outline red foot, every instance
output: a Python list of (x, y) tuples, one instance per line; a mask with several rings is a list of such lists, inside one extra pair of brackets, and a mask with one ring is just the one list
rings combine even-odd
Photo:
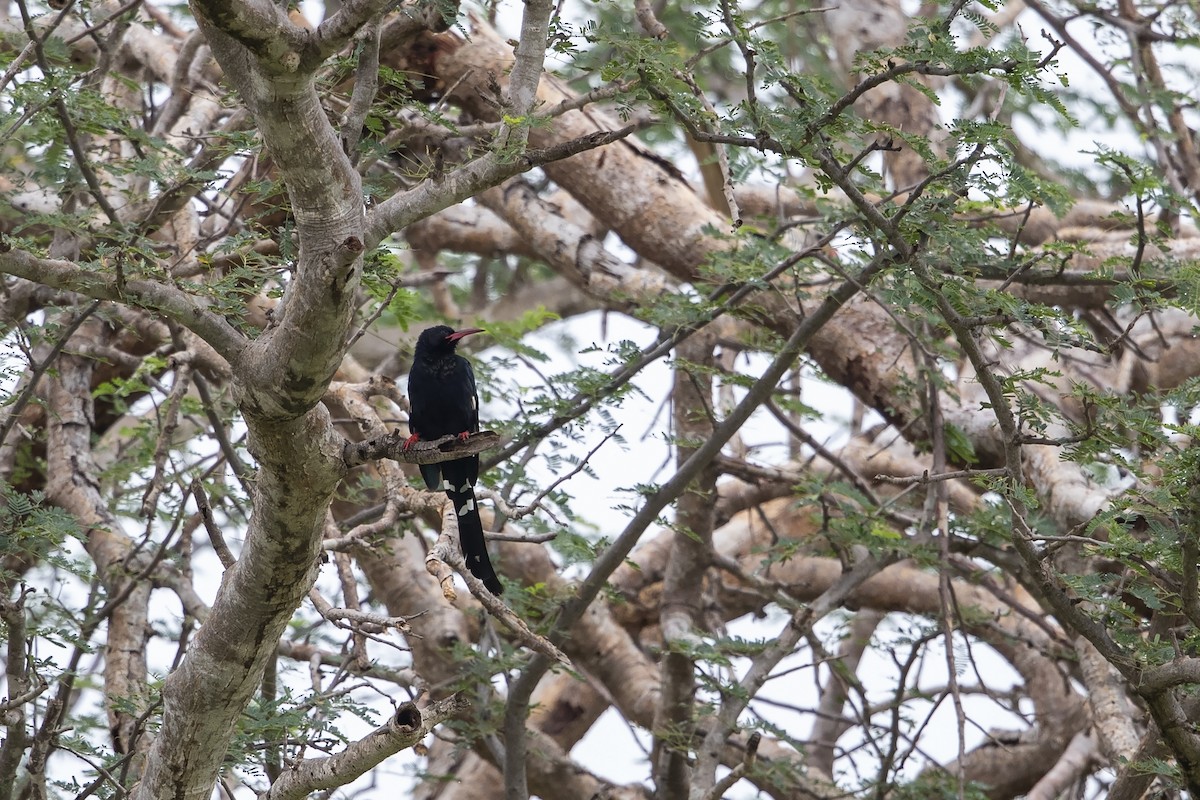
[(470, 431), (464, 431), (459, 433), (457, 437), (460, 441), (465, 442), (467, 441), (470, 435)]
[(402, 450), (408, 451), (411, 446), (416, 443), (420, 440), (419, 434), (414, 432), (404, 441)]

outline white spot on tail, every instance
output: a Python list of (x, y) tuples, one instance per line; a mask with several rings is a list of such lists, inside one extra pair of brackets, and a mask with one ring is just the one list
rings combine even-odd
[(460, 517), (474, 511), (475, 509), (475, 503), (473, 499), (468, 499), (462, 507), (456, 510), (456, 514)]

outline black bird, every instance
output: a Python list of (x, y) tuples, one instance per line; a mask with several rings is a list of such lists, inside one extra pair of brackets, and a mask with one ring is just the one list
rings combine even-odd
[[(461, 338), (484, 331), (476, 328), (457, 330), (443, 325), (425, 329), (418, 338), (408, 384), (410, 407), (410, 436), (404, 448), (421, 439), (434, 440), (447, 435), (456, 435), (464, 440), (472, 433), (479, 431), (478, 399), (474, 374), (469, 362), (455, 351)], [(469, 569), (493, 594), (500, 595), (502, 587), (488, 557), (482, 524), (473, 490), (479, 471), (479, 455), (473, 455), (445, 462), (419, 465), (421, 473), (429, 490), (444, 490), (451, 501), (457, 516), (461, 548)]]

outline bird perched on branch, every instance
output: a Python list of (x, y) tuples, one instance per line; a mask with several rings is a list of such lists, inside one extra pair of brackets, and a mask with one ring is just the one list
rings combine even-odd
[[(408, 384), (410, 407), (410, 434), (404, 448), (420, 440), (434, 440), (447, 435), (455, 435), (464, 440), (479, 430), (478, 399), (474, 374), (469, 362), (455, 351), (458, 344), (464, 337), (484, 331), (476, 328), (467, 328), (457, 331), (445, 325), (425, 329), (418, 338)], [(440, 463), (419, 465), (428, 489), (445, 491), (452, 503), (457, 517), (461, 547), (468, 569), (494, 594), (501, 594), (502, 588), (488, 556), (482, 524), (473, 489), (479, 474), (479, 458), (478, 454)]]

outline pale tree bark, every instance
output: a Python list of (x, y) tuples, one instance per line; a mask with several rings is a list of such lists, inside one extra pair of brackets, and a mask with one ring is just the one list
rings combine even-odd
[[(139, 718), (147, 703), (145, 645), (148, 634), (148, 606), (151, 587), (135, 553), (134, 543), (120, 532), (120, 525), (106, 507), (99, 491), (97, 472), (91, 458), (89, 440), (94, 411), (90, 398), (92, 363), (71, 355), (59, 359), (58, 374), (49, 380), (50, 421), (48, 447), (48, 496), (56, 503), (71, 510), (77, 520), (86, 527), (88, 547), (109, 597), (104, 609), (108, 631), (105, 662), (105, 689), (109, 726), (116, 750), (134, 757), (134, 775), (138, 774), (148, 741)], [(99, 339), (101, 333), (96, 325), (87, 325), (86, 333)]]
[[(634, 144), (624, 143), (583, 153), (545, 169), (552, 179), (565, 189), (603, 225), (619, 234), (630, 247), (654, 261), (670, 274), (685, 280), (692, 276), (696, 264), (702, 263), (712, 250), (726, 247), (703, 230), (714, 221), (718, 230), (727, 224), (682, 180)], [(421, 64), (448, 86), (454, 87), (454, 97), (480, 119), (497, 120), (496, 109), (481, 100), (486, 83), (494, 81), (503, 88), (512, 60), (511, 51), (495, 31), (480, 23), (467, 42), (452, 34), (438, 35), (431, 62)], [(556, 114), (553, 127), (536, 126), (530, 131), (531, 145), (542, 148), (623, 127), (597, 109), (557, 111), (576, 97), (559, 81), (548, 75), (538, 85), (538, 99), (547, 113)]]

